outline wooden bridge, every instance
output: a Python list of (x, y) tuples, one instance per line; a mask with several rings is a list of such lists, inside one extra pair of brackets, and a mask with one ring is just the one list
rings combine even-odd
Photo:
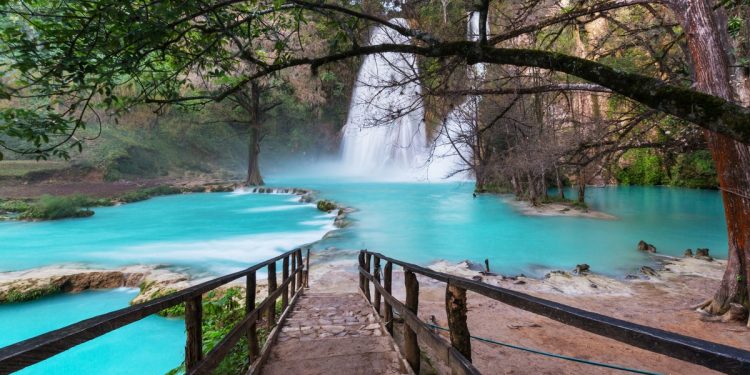
[[(184, 303), (187, 338), (184, 363), (187, 374), (210, 374), (244, 337), (247, 342), (247, 366), (237, 372), (251, 374), (412, 374), (420, 372), (421, 350), (428, 350), (444, 371), (459, 374), (480, 374), (472, 363), (471, 337), (467, 324), (467, 290), (501, 302), (623, 343), (729, 374), (750, 374), (750, 352), (743, 350), (616, 319), (476, 281), (437, 272), (364, 250), (359, 253), (359, 293), (322, 293), (309, 288), (309, 249), (304, 259), (301, 249), (295, 249), (239, 272), (217, 278), (170, 295), (92, 318), (0, 349), (0, 374), (11, 373), (39, 362), (80, 344), (166, 309)], [(204, 351), (202, 343), (202, 299), (206, 293), (242, 278), (246, 280), (246, 304), (244, 316), (223, 339), (209, 351)], [(445, 339), (418, 317), (419, 287), (417, 274), (446, 284), (445, 304), (450, 339)], [(392, 295), (393, 266), (401, 267), (404, 272), (405, 301), (400, 301)], [(268, 296), (256, 304), (256, 273), (264, 268), (268, 273)], [(258, 335), (261, 323), (269, 334), (264, 340)], [(281, 263), (281, 281), (277, 273), (277, 263)], [(280, 302), (281, 313), (276, 316), (276, 307)], [(397, 346), (394, 335), (400, 338)]]

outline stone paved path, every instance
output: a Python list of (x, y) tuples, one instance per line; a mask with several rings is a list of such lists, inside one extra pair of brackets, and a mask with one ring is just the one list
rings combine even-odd
[(320, 374), (411, 374), (410, 370), (403, 358), (397, 350), (394, 342), (384, 329), (371, 306), (359, 293), (315, 293), (307, 290), (300, 298), (283, 326), (266, 364), (260, 373), (265, 375)]

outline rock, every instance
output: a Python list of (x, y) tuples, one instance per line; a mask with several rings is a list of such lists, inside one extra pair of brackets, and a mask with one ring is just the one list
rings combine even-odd
[(330, 212), (337, 208), (337, 206), (334, 202), (327, 200), (321, 200), (317, 202), (317, 206), (318, 210), (326, 212)]
[(688, 248), (688, 249), (685, 250), (684, 255), (686, 257), (692, 257), (693, 255), (693, 254), (692, 250)]
[(628, 280), (639, 279), (639, 276), (630, 274), (629, 274), (625, 276), (625, 279)]
[(696, 248), (695, 258), (698, 259), (709, 261), (713, 261), (713, 259), (709, 254), (709, 249), (707, 248)]
[(482, 282), (483, 280), (482, 276), (473, 276), (472, 279), (473, 280), (477, 281)]
[(748, 318), (748, 310), (743, 305), (736, 303), (730, 303), (730, 307), (728, 311), (722, 315), (721, 320), (723, 322), (731, 322), (733, 321), (746, 322)]
[(592, 288), (597, 289), (598, 287), (598, 285), (594, 283), (590, 283), (589, 287), (590, 286)]
[(588, 273), (590, 269), (590, 267), (589, 265), (584, 263), (585, 264), (578, 264), (575, 269), (574, 272), (576, 274), (581, 274)]
[(658, 275), (657, 271), (652, 268), (648, 266), (643, 266), (640, 268), (640, 272), (646, 275), (651, 276), (658, 276)]
[(518, 285), (522, 285), (527, 283), (526, 282), (522, 280), (516, 280), (514, 283), (514, 284)]
[(653, 245), (641, 240), (638, 244), (637, 249), (641, 251), (646, 251), (650, 253), (656, 253), (656, 247)]

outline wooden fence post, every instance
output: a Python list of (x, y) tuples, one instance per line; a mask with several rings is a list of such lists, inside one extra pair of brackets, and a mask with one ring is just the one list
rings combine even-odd
[[(365, 288), (364, 286), (365, 284), (365, 276), (358, 272), (359, 276), (359, 285), (360, 289), (364, 295)], [(358, 257), (358, 266), (364, 269), (365, 267), (364, 255), (364, 251), (360, 251)]]
[[(368, 302), (372, 304), (371, 294), (370, 293), (370, 285), (369, 278), (365, 278), (364, 285), (364, 292), (365, 296), (368, 301)], [(367, 252), (365, 254), (365, 267), (364, 267), (368, 274), (372, 273), (371, 272), (371, 267), (370, 269), (371, 261), (371, 253)]]
[(302, 258), (302, 251), (301, 249), (297, 249), (295, 255), (296, 253), (298, 268), (301, 268), (302, 270), (297, 276), (297, 284), (300, 288), (304, 286), (303, 279), (304, 281), (304, 264)]
[[(277, 289), (276, 266), (276, 262), (268, 263), (268, 294), (269, 296)], [(269, 333), (275, 323), (275, 300), (271, 300), (267, 312), (267, 320), (266, 325)]]
[[(282, 265), (282, 284), (289, 278), (289, 256), (283, 258)], [(286, 284), (282, 293), (282, 311), (285, 310), (288, 305), (289, 299), (289, 284)]]
[[(388, 299), (385, 299), (384, 314), (384, 319), (386, 323), (386, 328), (391, 335), (393, 335), (393, 312), (392, 307), (388, 301)], [(384, 272), (384, 288), (387, 293), (392, 295), (392, 264), (389, 260), (385, 265)]]
[(305, 262), (306, 260), (305, 273), (304, 284), (305, 288), (309, 288), (309, 277), (310, 257), (310, 249), (308, 248), (306, 252), (306, 257)]
[(290, 282), (293, 297), (296, 293), (297, 289), (296, 284), (297, 286), (296, 282), (297, 274), (296, 276), (297, 264), (297, 260), (295, 254), (296, 253), (292, 253), (291, 258), (291, 272), (292, 278)]
[(185, 364), (187, 371), (194, 369), (202, 358), (203, 354), (202, 349), (202, 296), (199, 295), (190, 299), (185, 302), (185, 320), (187, 337), (185, 351)]
[[(374, 278), (379, 286), (381, 280), (380, 269), (380, 258), (374, 255), (374, 262), (373, 266)], [(379, 290), (376, 286), (374, 289), (374, 306), (377, 313), (381, 316), (381, 309), (380, 311), (381, 301), (381, 295)]]
[(453, 347), (458, 351), (467, 359), (471, 362), (471, 352), (470, 333), (467, 324), (467, 307), (466, 290), (462, 288), (455, 286), (448, 282), (446, 289), (446, 312), (448, 321), (450, 336), (450, 340)]
[[(259, 343), (257, 335), (257, 319), (250, 322), (250, 325), (246, 336), (247, 336), (249, 352), (249, 362), (252, 364), (259, 355)], [(246, 314), (250, 313), (255, 309), (256, 293), (256, 274), (254, 270), (246, 276)]]
[[(406, 324), (404, 324), (404, 346), (405, 356), (415, 374), (419, 374), (420, 368), (420, 350), (418, 344), (416, 332)], [(418, 312), (418, 303), (419, 285), (415, 274), (411, 271), (405, 269), (404, 275), (405, 279), (406, 298), (405, 303), (406, 308), (416, 315)]]

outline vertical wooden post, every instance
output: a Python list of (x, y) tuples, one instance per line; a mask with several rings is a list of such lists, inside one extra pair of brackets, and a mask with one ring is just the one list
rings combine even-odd
[(296, 275), (297, 266), (297, 262), (296, 253), (292, 253), (291, 258), (291, 274), (292, 278), (290, 282), (292, 292), (292, 296), (294, 296), (295, 295), (297, 290), (296, 283), (297, 273)]
[[(365, 288), (364, 286), (365, 284), (365, 276), (358, 272), (359, 276), (359, 285), (360, 289), (364, 295)], [(365, 268), (364, 253), (364, 251), (360, 251), (358, 257), (358, 265), (363, 269)]]
[[(249, 350), (249, 362), (252, 364), (259, 355), (259, 343), (257, 335), (257, 319), (251, 321), (246, 337), (247, 337)], [(256, 293), (256, 274), (254, 270), (246, 276), (246, 314), (248, 314), (255, 309)]]
[[(404, 324), (404, 346), (405, 356), (415, 374), (419, 374), (420, 368), (420, 350), (418, 344), (416, 332), (406, 324)], [(406, 268), (404, 273), (405, 281), (406, 297), (405, 304), (407, 309), (408, 309), (416, 315), (418, 312), (418, 303), (419, 285), (415, 274), (407, 269)]]
[[(369, 278), (365, 278), (364, 283), (364, 292), (365, 296), (368, 301), (368, 302), (372, 304), (372, 300), (370, 292), (370, 285)], [(371, 267), (370, 269), (371, 261), (371, 256), (373, 255), (366, 251), (365, 256), (365, 267), (364, 267), (368, 274), (372, 273), (371, 272)]]
[[(380, 272), (380, 258), (374, 255), (374, 259), (373, 270), (375, 279), (380, 286), (381, 277)], [(374, 289), (374, 305), (375, 309), (380, 316), (381, 313), (380, 307), (381, 305), (381, 297), (379, 289), (376, 286)]]
[[(282, 266), (282, 285), (289, 277), (289, 256), (283, 257)], [(285, 310), (288, 305), (289, 299), (289, 286), (287, 283), (282, 294), (282, 311)]]
[(446, 289), (446, 311), (450, 334), (451, 345), (467, 359), (471, 362), (471, 354), (470, 333), (467, 324), (467, 307), (466, 290), (462, 288), (455, 286), (448, 282)]
[[(386, 323), (386, 328), (391, 335), (393, 335), (393, 312), (392, 307), (388, 301), (388, 298), (383, 302), (385, 303), (384, 310), (384, 319)], [(389, 260), (385, 265), (384, 272), (384, 288), (387, 293), (392, 295), (392, 264)]]
[(202, 350), (202, 297), (200, 295), (185, 301), (185, 320), (187, 337), (185, 351), (185, 364), (187, 371), (194, 369), (201, 359), (203, 355)]
[(301, 287), (305, 284), (303, 283), (304, 277), (304, 268), (302, 258), (302, 251), (301, 249), (297, 249), (295, 255), (296, 253), (298, 268), (302, 268), (302, 272), (300, 272), (297, 276), (297, 284), (300, 288)]
[[(268, 265), (268, 293), (269, 297), (277, 288), (276, 267), (275, 262), (273, 262)], [(270, 301), (267, 312), (267, 320), (266, 325), (269, 333), (275, 323), (275, 299)]]
[(310, 249), (308, 248), (306, 252), (306, 256), (305, 261), (306, 262), (304, 275), (305, 273), (304, 284), (305, 288), (309, 288), (309, 279), (310, 259)]

